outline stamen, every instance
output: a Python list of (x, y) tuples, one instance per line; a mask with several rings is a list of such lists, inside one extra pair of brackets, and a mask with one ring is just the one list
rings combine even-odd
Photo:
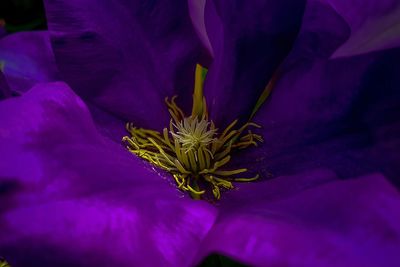
[(134, 127), (132, 123), (127, 123), (126, 128), (130, 135), (123, 137), (123, 141), (130, 152), (146, 160), (152, 164), (171, 173), (179, 189), (190, 193), (193, 198), (200, 200), (209, 188), (215, 198), (219, 199), (221, 195), (221, 189), (234, 189), (232, 182), (248, 182), (258, 179), (258, 175), (249, 178), (235, 177), (248, 170), (244, 168), (229, 170), (225, 169), (231, 158), (230, 154), (235, 149), (244, 149), (263, 141), (261, 136), (253, 133), (249, 130), (244, 134), (245, 130), (251, 127), (259, 128), (260, 126), (252, 122), (248, 122), (238, 129), (234, 129), (239, 120), (236, 120), (229, 124), (220, 135), (213, 122), (208, 120), (207, 108), (202, 89), (203, 81), (198, 81), (204, 77), (204, 69), (198, 65), (196, 73), (195, 93), (194, 91), (192, 114), (188, 117), (176, 103), (176, 95), (171, 100), (165, 99), (171, 118), (169, 129), (165, 128), (160, 132)]
[(9, 263), (2, 257), (0, 257), (0, 267), (11, 267), (11, 265), (9, 265)]

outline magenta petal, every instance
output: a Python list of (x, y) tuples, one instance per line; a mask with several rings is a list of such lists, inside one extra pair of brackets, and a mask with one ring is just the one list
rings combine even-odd
[[(251, 193), (236, 202), (234, 198), (221, 204), (221, 213), (217, 219), (215, 224), (205, 240), (202, 248), (205, 255), (212, 252), (217, 252), (227, 255), (252, 266), (372, 266), (399, 266), (400, 262), (398, 255), (400, 248), (400, 200), (399, 193), (380, 175), (376, 174), (346, 181), (334, 181), (287, 195), (275, 194), (274, 190), (268, 190), (268, 182), (260, 183), (258, 187), (252, 188)], [(291, 180), (310, 180), (304, 176), (299, 175), (287, 180), (286, 184), (282, 183), (281, 186), (291, 187)]]
[(351, 0), (347, 1), (335, 0), (323, 0), (332, 6), (346, 21), (351, 29), (351, 37), (334, 53), (333, 57), (344, 57), (385, 49), (397, 47), (400, 45), (400, 2), (396, 0), (382, 0), (378, 1), (372, 0)]
[(97, 266), (102, 264), (118, 266), (190, 266), (202, 238), (211, 226), (215, 216), (215, 208), (208, 204), (180, 197), (180, 193), (171, 185), (169, 180), (129, 153), (124, 148), (99, 134), (84, 103), (63, 83), (39, 84), (22, 96), (0, 101), (0, 154), (4, 156), (0, 162), (0, 227), (2, 231), (0, 238), (0, 252), (14, 266)]
[(210, 115), (218, 125), (225, 125), (239, 117), (247, 119), (251, 112), (258, 98), (276, 69), (290, 50), (299, 30), (304, 9), (305, 1), (242, 1), (236, 2), (215, 0), (217, 1), (207, 1), (205, 9), (205, 23), (209, 39), (213, 50), (214, 60), (210, 67), (205, 85), (205, 92), (210, 109)]
[(0, 65), (2, 65), (3, 71), (7, 81), (12, 91), (20, 93), (26, 91), (39, 82), (45, 82), (54, 81), (59, 79), (58, 72), (53, 54), (50, 46), (50, 42), (48, 32), (44, 31), (34, 31), (30, 32), (23, 32), (11, 34), (1, 39), (0, 40)]
[(104, 1), (100, 2), (92, 0), (54, 1), (49, 0), (45, 3), (52, 43), (58, 66), (63, 77), (79, 95), (111, 113), (133, 122), (142, 127), (161, 129), (169, 124), (169, 116), (163, 98), (178, 95), (180, 100), (190, 107), (195, 65), (201, 55), (201, 44), (193, 28), (189, 15), (187, 1), (180, 0), (173, 5), (168, 1)]

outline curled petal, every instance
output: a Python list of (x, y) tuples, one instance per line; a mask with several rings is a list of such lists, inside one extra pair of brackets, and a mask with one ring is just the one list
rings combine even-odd
[(34, 31), (30, 32), (21, 32), (8, 35), (0, 40), (0, 68), (3, 72), (11, 90), (18, 93), (25, 92), (38, 82), (46, 82), (55, 81), (60, 78), (55, 62), (53, 53), (51, 49), (49, 35), (47, 31)]
[(306, 1), (221, 1), (207, 1), (205, 7), (205, 25), (211, 45), (214, 58), (209, 70), (205, 84), (205, 94), (210, 107), (210, 115), (217, 125), (226, 125), (238, 117), (244, 120), (248, 119), (258, 98), (279, 65), (289, 52), (296, 37), (300, 27)]
[(332, 6), (346, 21), (351, 29), (351, 36), (333, 55), (334, 58), (351, 56), (379, 50), (397, 47), (400, 45), (400, 3), (396, 0), (385, 0), (381, 1), (367, 0), (352, 0), (348, 1), (332, 0), (323, 0)]

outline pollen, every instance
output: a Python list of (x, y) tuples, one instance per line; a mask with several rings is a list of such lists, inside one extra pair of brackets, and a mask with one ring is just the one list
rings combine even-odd
[(203, 83), (205, 69), (197, 64), (192, 113), (188, 117), (175, 102), (177, 95), (170, 99), (166, 98), (165, 102), (171, 116), (169, 128), (164, 128), (162, 132), (135, 127), (132, 123), (128, 123), (126, 128), (130, 136), (123, 137), (123, 141), (129, 151), (137, 156), (170, 173), (173, 177), (179, 189), (188, 192), (195, 200), (212, 196), (216, 199), (220, 199), (222, 190), (234, 189), (233, 182), (248, 182), (256, 180), (260, 176), (248, 177), (239, 177), (242, 173), (246, 172), (247, 168), (227, 169), (233, 151), (247, 148), (251, 146), (256, 146), (263, 141), (261, 136), (252, 132), (249, 128), (261, 128), (256, 123), (248, 122), (237, 128), (238, 120), (233, 121), (223, 131), (219, 131), (208, 117), (207, 107), (203, 92)]

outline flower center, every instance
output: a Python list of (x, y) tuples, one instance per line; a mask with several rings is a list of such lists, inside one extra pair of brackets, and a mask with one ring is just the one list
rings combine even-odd
[(132, 123), (127, 123), (127, 131), (131, 134), (122, 138), (130, 152), (171, 173), (180, 189), (189, 192), (193, 198), (199, 199), (209, 190), (217, 200), (221, 197), (221, 189), (234, 189), (232, 182), (246, 182), (258, 179), (258, 175), (250, 178), (242, 178), (236, 176), (248, 170), (244, 168), (227, 170), (225, 166), (231, 159), (231, 152), (236, 149), (243, 149), (263, 141), (262, 137), (248, 130), (244, 133), (248, 127), (261, 127), (254, 123), (248, 122), (236, 130), (237, 119), (226, 127), (222, 133), (218, 133), (214, 123), (208, 120), (207, 106), (202, 91), (201, 71), (205, 70), (198, 65), (196, 72), (196, 80), (192, 114), (187, 117), (175, 102), (176, 95), (171, 100), (165, 99), (172, 118), (170, 122), (169, 129), (165, 128), (162, 133), (156, 131), (134, 127)]
[(217, 131), (213, 128), (212, 130), (210, 127), (210, 123), (204, 118), (200, 119), (191, 117), (183, 118), (183, 121), (173, 124), (177, 132), (169, 131), (173, 137), (181, 146), (183, 150), (187, 153), (191, 151), (194, 152), (199, 151), (201, 148), (207, 151), (211, 154), (207, 147), (215, 140), (213, 137)]

